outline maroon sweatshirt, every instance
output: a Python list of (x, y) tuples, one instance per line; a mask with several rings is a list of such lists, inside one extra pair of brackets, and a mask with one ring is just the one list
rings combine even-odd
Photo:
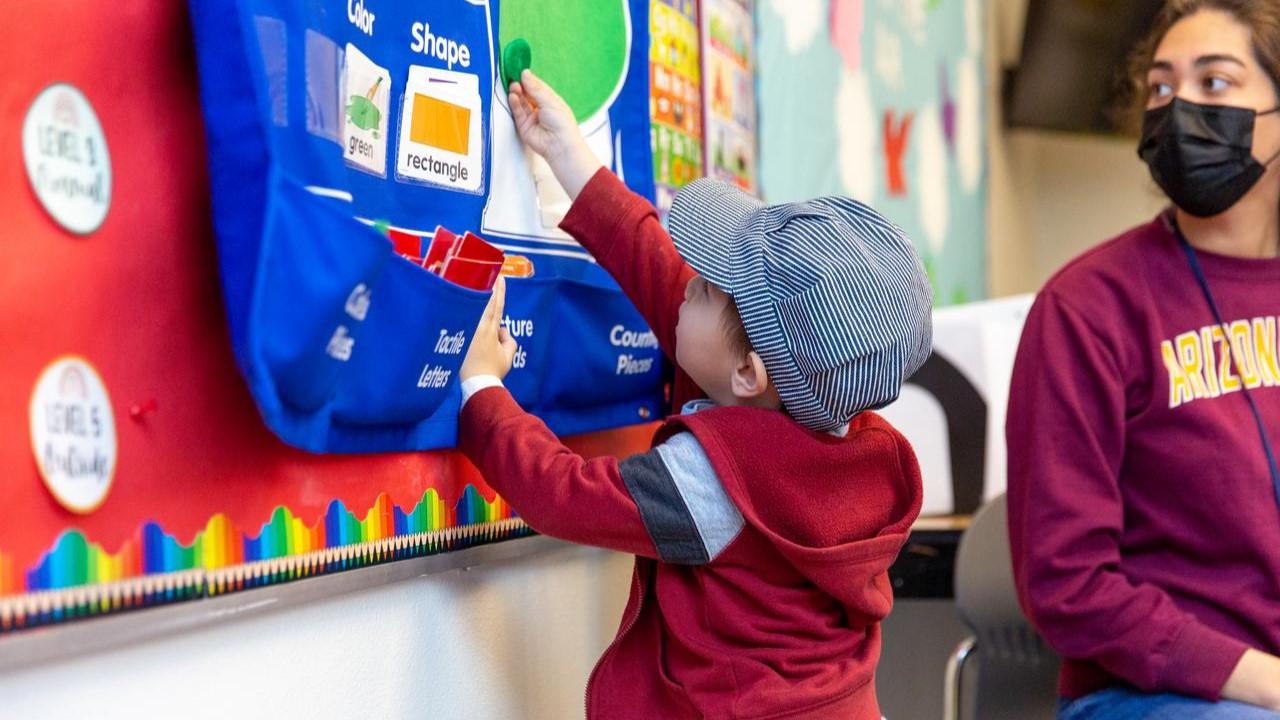
[(1048, 282), (1027, 319), (1014, 370), (1007, 421), (1009, 524), (1015, 575), (1023, 607), (1049, 643), (1065, 658), (1058, 689), (1069, 698), (1117, 684), (1215, 699), (1246, 648), (1280, 652), (1280, 515), (1262, 444), (1242, 388), (1246, 387), (1259, 404), (1273, 446), (1280, 446), (1280, 363), (1277, 346), (1277, 313), (1280, 309), (1280, 260), (1252, 260), (1198, 253), (1226, 327), (1218, 327), (1165, 215), (1081, 256)]
[[(588, 717), (615, 720), (663, 718), (766, 718), (800, 720), (879, 720), (873, 677), (880, 650), (880, 622), (891, 609), (892, 591), (887, 574), (921, 508), (921, 482), (914, 454), (904, 438), (873, 412), (859, 414), (844, 438), (808, 430), (781, 411), (741, 407), (713, 407), (667, 420), (655, 437), (655, 450), (626, 459), (579, 457), (563, 446), (539, 419), (521, 410), (503, 387), (480, 390), (463, 406), (458, 445), (481, 470), (487, 480), (534, 529), (552, 536), (638, 555), (631, 594), (617, 637), (593, 671), (586, 698)], [(651, 206), (604, 169), (584, 189), (563, 224), (613, 274), (649, 322), (667, 354), (673, 358), (677, 312), (690, 271), (678, 255)], [(686, 376), (677, 380), (677, 402), (698, 392)]]

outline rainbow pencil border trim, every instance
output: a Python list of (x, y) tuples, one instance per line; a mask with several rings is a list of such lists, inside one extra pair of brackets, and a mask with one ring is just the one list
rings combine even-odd
[(114, 555), (89, 542), (79, 530), (67, 529), (34, 567), (19, 575), (10, 559), (0, 553), (0, 634), (35, 627), (166, 604), (189, 601), (382, 563), (440, 553), (534, 534), (499, 496), (489, 502), (470, 484), (454, 507), (449, 509), (432, 488), (409, 513), (394, 505), (384, 493), (360, 520), (338, 500), (331, 501), (325, 513), (309, 528), (285, 506), (278, 506), (255, 537), (237, 530), (224, 514), (215, 514), (189, 545), (183, 545), (153, 522), (147, 522)]

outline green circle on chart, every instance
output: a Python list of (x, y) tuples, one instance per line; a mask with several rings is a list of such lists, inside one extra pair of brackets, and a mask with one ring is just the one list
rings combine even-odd
[(517, 38), (503, 47), (501, 58), (501, 66), (503, 79), (507, 86), (519, 80), (524, 69), (530, 68), (531, 62), (531, 50), (527, 42), (522, 38)]
[(499, 23), (499, 47), (504, 48), (513, 40), (523, 37), (531, 48), (533, 72), (547, 82), (566, 100), (580, 123), (602, 109), (622, 81), (629, 50), (627, 32), (627, 0), (501, 0)]

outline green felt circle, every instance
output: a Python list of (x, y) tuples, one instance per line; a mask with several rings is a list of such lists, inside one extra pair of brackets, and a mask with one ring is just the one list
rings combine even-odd
[(507, 76), (506, 55), (510, 44), (523, 39), (531, 51), (536, 51), (536, 59), (531, 57), (530, 69), (554, 88), (567, 101), (579, 123), (592, 116), (602, 108), (622, 81), (628, 52), (626, 0), (503, 0), (500, 6), (499, 43), (503, 50), (503, 75)]
[(531, 66), (531, 50), (527, 41), (522, 38), (515, 38), (503, 48), (501, 63), (504, 80), (507, 87), (519, 80), (523, 71)]

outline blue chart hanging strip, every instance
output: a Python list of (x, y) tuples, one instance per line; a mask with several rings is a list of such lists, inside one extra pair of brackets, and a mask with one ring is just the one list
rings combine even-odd
[(516, 36), (530, 43), (534, 69), (565, 94), (592, 149), (635, 190), (653, 199), (648, 117), (648, 0), (437, 0), (429, 3), (364, 0), (240, 0), (234, 13), (217, 0), (191, 0), (208, 145), (218, 257), (234, 351), (264, 420), (279, 437), (296, 446), (319, 452), (403, 451), (448, 447), (455, 442), (459, 394), (457, 373), (489, 294), (441, 277), (427, 268), (442, 239), (477, 234), (504, 252), (509, 297), (504, 321), (520, 346), (508, 385), (522, 406), (540, 415), (557, 433), (570, 434), (641, 422), (661, 413), (662, 360), (656, 348), (618, 348), (610, 338), (649, 330), (614, 282), (557, 224), (570, 204), (544, 163), (521, 147), (512, 124), (499, 68), (500, 48)]

